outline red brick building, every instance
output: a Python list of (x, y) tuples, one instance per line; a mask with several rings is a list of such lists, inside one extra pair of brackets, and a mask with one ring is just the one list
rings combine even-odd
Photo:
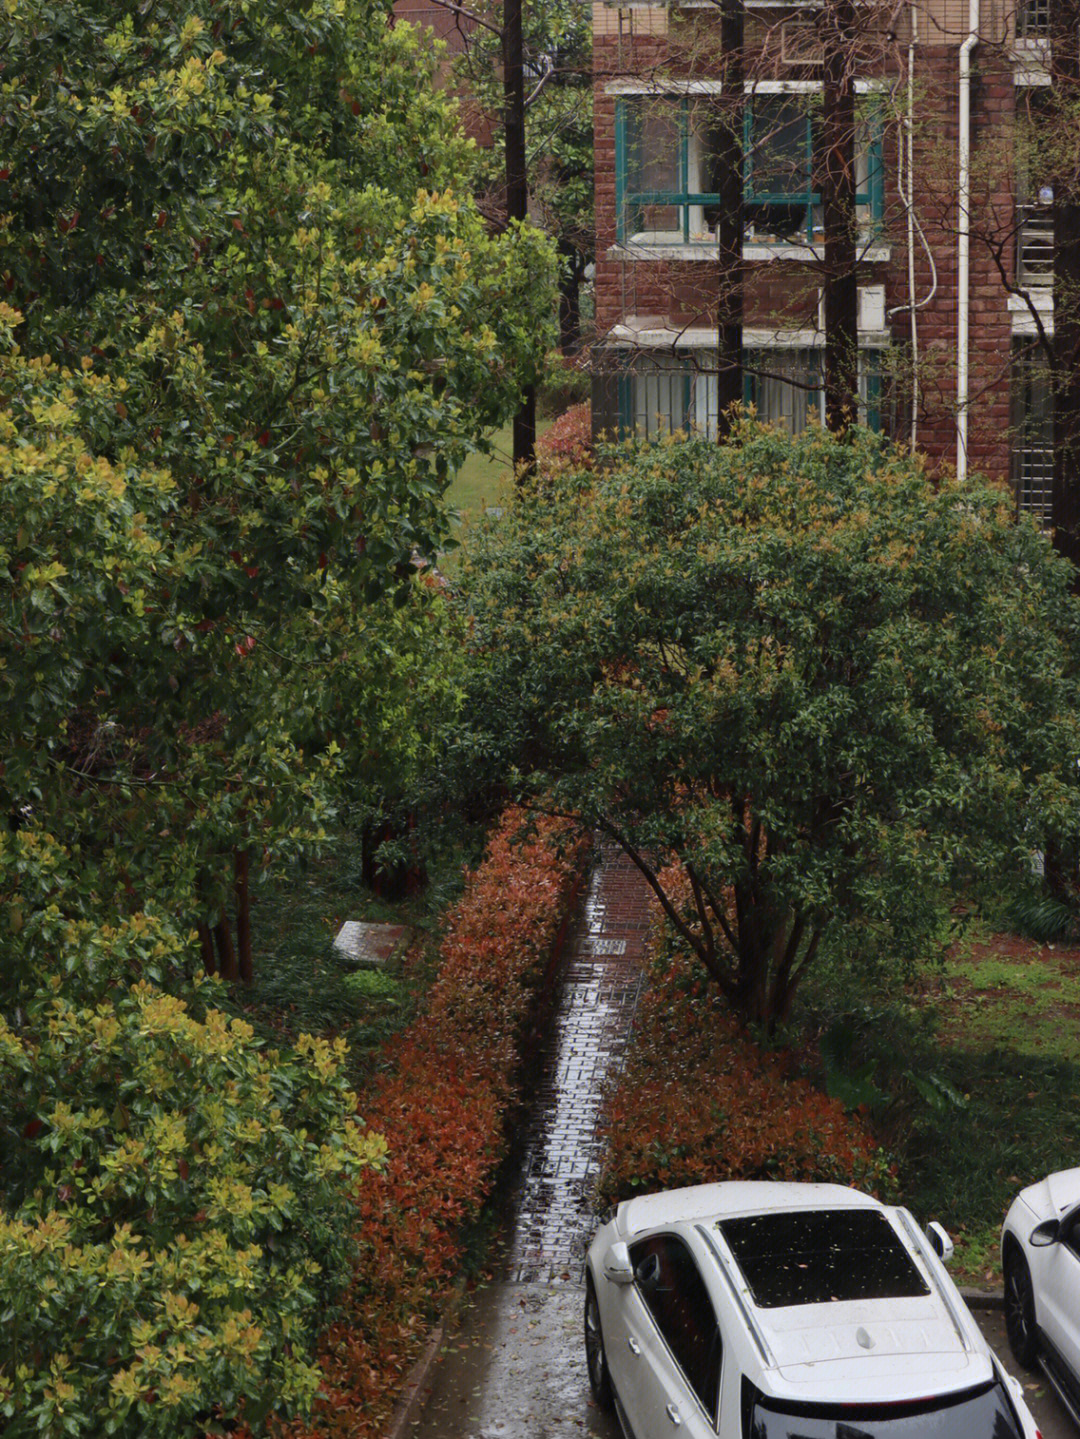
[[(855, 156), (859, 238), (859, 368), (862, 417), (933, 460), (1014, 483), (1020, 505), (1047, 514), (1051, 469), (1046, 370), (1035, 337), (1040, 325), (1052, 334), (1052, 235), (1048, 192), (1034, 183), (1031, 138), (1046, 88), (1046, 0), (861, 0), (851, 62), (857, 97)], [(719, 12), (712, 0), (673, 0), (669, 6), (594, 4), (595, 134), (597, 230), (594, 420), (597, 429), (651, 431), (688, 426), (716, 433), (717, 295), (729, 283), (716, 258), (717, 185), (710, 161), (723, 94)], [(822, 71), (812, 0), (745, 0), (742, 101), (738, 113), (744, 163), (744, 395), (762, 417), (799, 429), (821, 406), (822, 213), (812, 174)]]

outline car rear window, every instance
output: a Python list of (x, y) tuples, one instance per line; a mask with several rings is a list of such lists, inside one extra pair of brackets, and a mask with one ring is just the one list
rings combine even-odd
[(1000, 1384), (995, 1382), (979, 1390), (904, 1406), (849, 1407), (791, 1404), (764, 1398), (754, 1387), (744, 1380), (743, 1403), (743, 1433), (746, 1439), (1021, 1439), (1021, 1428), (1014, 1410)]
[(721, 1220), (717, 1226), (735, 1257), (757, 1307), (765, 1308), (878, 1298), (914, 1297), (927, 1294), (930, 1290), (885, 1215), (875, 1209), (785, 1212)]

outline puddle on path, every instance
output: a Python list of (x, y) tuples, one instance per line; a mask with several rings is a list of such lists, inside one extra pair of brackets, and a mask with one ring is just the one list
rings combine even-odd
[(550, 1037), (527, 1110), (520, 1171), (494, 1281), (469, 1297), (460, 1330), (433, 1370), (426, 1405), (412, 1432), (420, 1439), (562, 1439), (585, 1434), (617, 1439), (618, 1425), (591, 1402), (584, 1368), (582, 1339), (583, 1259), (596, 1221), (590, 1204), (598, 1151), (595, 1131), (604, 1080), (619, 1062), (637, 999), (649, 916), (649, 891), (637, 871), (620, 853), (604, 847), (570, 934)]

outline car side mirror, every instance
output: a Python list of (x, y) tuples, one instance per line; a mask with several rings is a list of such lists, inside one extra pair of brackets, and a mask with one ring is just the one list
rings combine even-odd
[(947, 1232), (938, 1221), (930, 1221), (926, 1228), (927, 1237), (935, 1253), (943, 1263), (948, 1263), (954, 1252), (954, 1244)]
[(1051, 1218), (1040, 1223), (1034, 1228), (1029, 1237), (1029, 1243), (1034, 1247), (1048, 1247), (1057, 1242), (1060, 1232), (1060, 1225), (1057, 1219)]
[(627, 1244), (620, 1242), (611, 1244), (603, 1263), (603, 1273), (605, 1278), (617, 1284), (623, 1285), (633, 1283), (634, 1279), (634, 1271), (630, 1260)]

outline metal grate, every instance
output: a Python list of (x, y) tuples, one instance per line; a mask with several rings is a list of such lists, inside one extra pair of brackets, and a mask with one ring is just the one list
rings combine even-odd
[(1048, 37), (1050, 18), (1050, 0), (1019, 0), (1016, 18), (1017, 37), (1021, 39), (1034, 39)]
[(1053, 439), (1053, 415), (1049, 368), (1043, 356), (1018, 353), (1014, 360), (1013, 395), (1014, 413), (1012, 459), (1013, 478), (1020, 510), (1033, 514), (1042, 525), (1050, 524), (1054, 462)]
[(1017, 284), (1029, 288), (1047, 288), (1052, 286), (1054, 275), (1054, 234), (1052, 212), (1049, 204), (1027, 204), (1018, 206), (1019, 230), (1017, 250)]

